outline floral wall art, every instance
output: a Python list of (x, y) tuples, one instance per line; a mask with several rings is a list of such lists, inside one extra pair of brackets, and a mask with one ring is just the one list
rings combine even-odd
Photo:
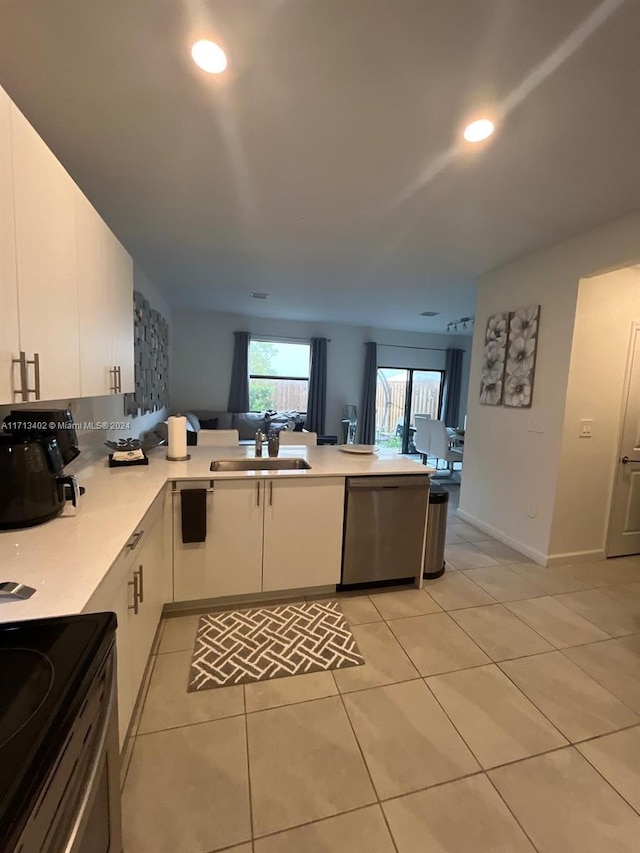
[(497, 406), (503, 404), (507, 407), (516, 408), (526, 408), (531, 406), (540, 313), (540, 304), (518, 309), (512, 312), (505, 312), (492, 315), (488, 319), (485, 334), (480, 394), (480, 404)]
[(481, 381), (480, 398), (480, 404), (499, 406), (503, 401), (503, 385), (507, 347), (509, 312), (493, 315), (489, 317), (486, 328)]
[(515, 310), (510, 316), (505, 378), (504, 385), (504, 405), (508, 407), (521, 408), (531, 407), (536, 356), (540, 310), (540, 304)]

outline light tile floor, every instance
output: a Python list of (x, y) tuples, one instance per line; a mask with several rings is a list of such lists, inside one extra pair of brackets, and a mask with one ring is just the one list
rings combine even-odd
[(185, 691), (198, 616), (165, 619), (123, 757), (125, 853), (445, 853), (572, 853), (638, 853), (640, 834), (640, 557), (544, 570), (456, 517), (454, 488), (449, 512), (447, 570), (443, 578), (425, 583), (425, 589), (339, 597), (366, 662), (365, 666), (191, 694)]

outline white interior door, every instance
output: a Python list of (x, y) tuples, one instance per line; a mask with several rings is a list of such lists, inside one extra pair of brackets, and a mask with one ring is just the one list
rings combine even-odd
[(610, 557), (640, 553), (640, 322), (633, 326), (628, 364), (628, 381), (621, 442), (618, 457), (607, 545), (607, 556)]

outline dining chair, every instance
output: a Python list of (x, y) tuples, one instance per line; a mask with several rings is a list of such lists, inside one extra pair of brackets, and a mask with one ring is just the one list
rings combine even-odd
[(432, 420), (430, 426), (430, 455), (436, 458), (436, 465), (439, 460), (443, 460), (447, 463), (447, 467), (449, 471), (449, 476), (453, 475), (455, 462), (462, 464), (464, 452), (450, 448), (450, 438), (445, 425), (444, 421), (436, 420)]
[(422, 414), (416, 414), (414, 419), (415, 421), (415, 433), (413, 437), (413, 442), (417, 452), (421, 454), (423, 464), (426, 464), (428, 456), (430, 452), (430, 426), (432, 422), (430, 415)]
[(281, 430), (279, 433), (280, 445), (298, 445), (313, 446), (317, 445), (317, 433), (313, 432), (285, 430)]
[(213, 430), (201, 429), (197, 432), (198, 438), (197, 440), (198, 446), (230, 446), (239, 445), (239, 431), (235, 429), (217, 429)]

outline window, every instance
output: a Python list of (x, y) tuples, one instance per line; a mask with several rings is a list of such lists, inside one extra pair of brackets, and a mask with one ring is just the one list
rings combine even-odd
[(310, 363), (310, 343), (294, 343), (266, 340), (251, 340), (249, 345), (249, 394), (250, 410), (258, 412), (268, 410), (306, 412), (307, 407)]

